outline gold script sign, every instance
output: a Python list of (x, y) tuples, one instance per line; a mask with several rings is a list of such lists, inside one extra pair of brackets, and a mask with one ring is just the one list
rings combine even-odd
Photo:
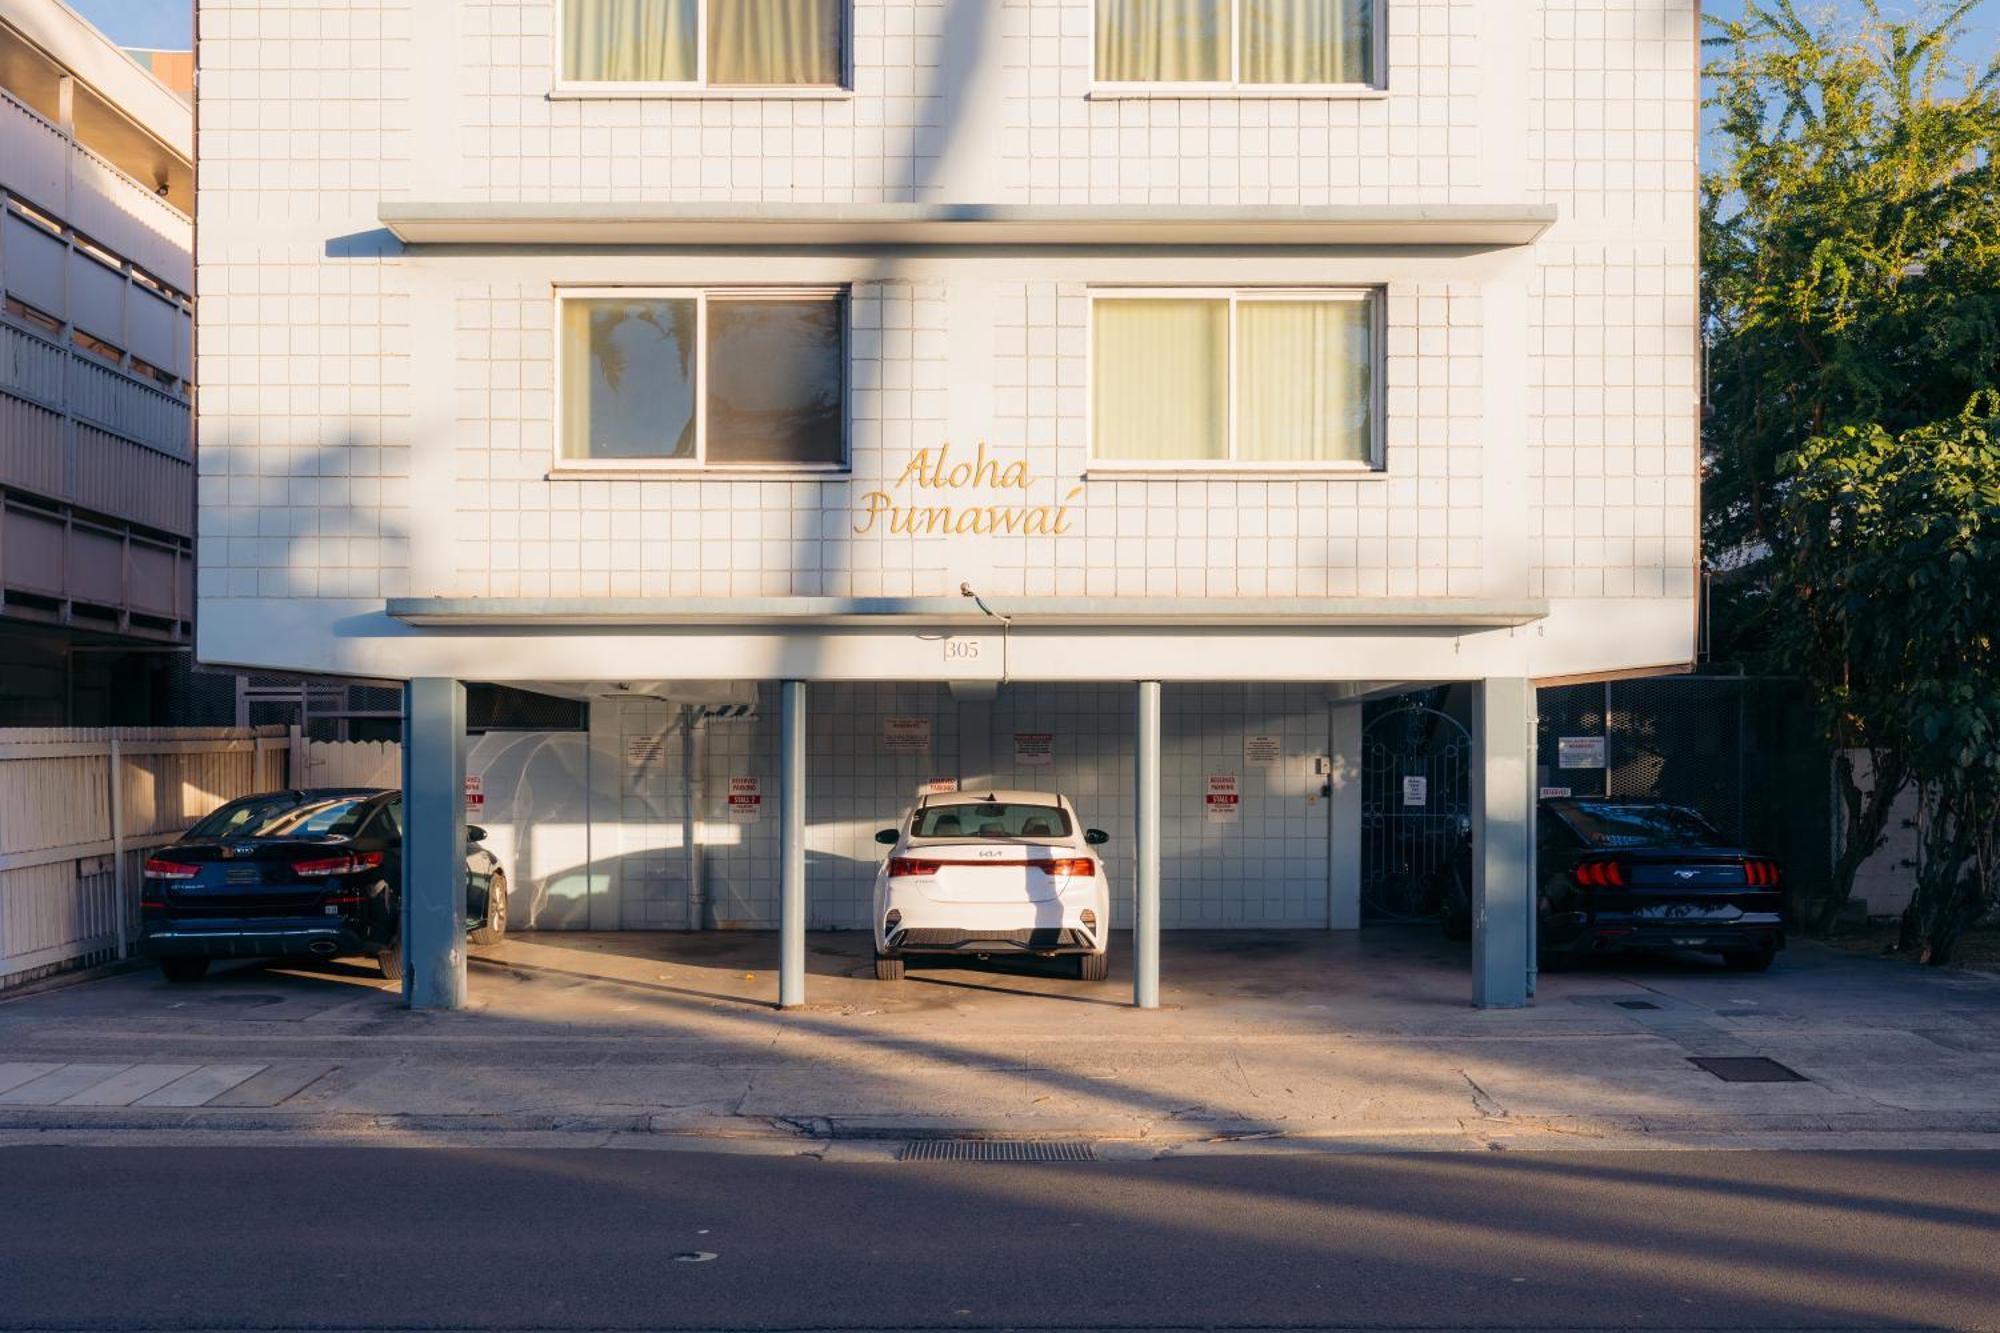
[[(982, 440), (972, 458), (953, 461), (951, 444), (917, 450), (891, 488), (914, 492), (911, 503), (899, 503), (889, 490), (869, 490), (861, 496), (863, 508), (853, 529), (859, 535), (876, 530), (878, 522), (891, 535), (998, 533), (1030, 535), (1060, 535), (1070, 530), (1072, 504), (1083, 492), (1081, 484), (1070, 489), (1059, 504), (1029, 504), (1024, 497), (1034, 480), (1023, 459), (1002, 464), (990, 456)], [(1013, 501), (969, 505), (946, 502), (960, 492), (980, 489), (1014, 493)], [(927, 496), (926, 492), (945, 492), (940, 496)], [(931, 498), (938, 503), (918, 503)]]

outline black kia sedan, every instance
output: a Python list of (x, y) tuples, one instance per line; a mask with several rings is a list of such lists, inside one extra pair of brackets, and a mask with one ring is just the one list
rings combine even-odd
[[(1629, 950), (1690, 951), (1718, 954), (1733, 971), (1764, 971), (1785, 945), (1783, 884), (1779, 863), (1736, 846), (1691, 808), (1657, 801), (1578, 797), (1541, 800), (1537, 814), (1538, 952), (1544, 958)], [(1461, 939), (1471, 934), (1470, 851), (1469, 843), (1443, 888), (1446, 933)]]
[[(373, 956), (391, 981), (401, 976), (401, 864), (403, 804), (400, 791), (376, 789), (284, 790), (246, 797), (223, 806), (194, 825), (176, 842), (161, 847), (145, 862), (140, 947), (173, 983), (198, 980), (216, 958)], [(480, 846), (485, 831), (468, 827), (466, 917), (473, 943), (498, 943), (506, 931), (507, 880), (497, 858)]]

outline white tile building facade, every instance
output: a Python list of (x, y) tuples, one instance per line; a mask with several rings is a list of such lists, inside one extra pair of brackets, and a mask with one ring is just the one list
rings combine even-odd
[[(843, 74), (837, 87), (578, 86), (560, 52), (573, 0), (200, 0), (200, 654), (213, 662), (393, 679), (501, 680), (576, 688), (679, 680), (1001, 682), (1002, 695), (1065, 682), (1261, 682), (1363, 693), (1390, 682), (1565, 678), (1684, 665), (1693, 655), (1697, 555), (1696, 0), (1375, 0), (1367, 78), (1335, 87), (1109, 87), (1094, 70), (1108, 0), (855, 0), (841, 7)], [(829, 468), (600, 466), (564, 455), (559, 299), (565, 292), (779, 288), (840, 293), (842, 465)], [(1353, 466), (1116, 466), (1096, 454), (1094, 318), (1103, 298), (1192, 287), (1222, 294), (1372, 292), (1372, 455)], [(1026, 470), (1017, 494), (974, 480), (953, 503), (1067, 508), (1065, 530), (907, 534), (867, 521), (870, 503), (931, 503), (906, 480), (913, 457), (945, 447)], [(953, 635), (989, 641), (977, 668), (938, 652)], [(965, 583), (1013, 623), (1004, 634), (958, 597)]]

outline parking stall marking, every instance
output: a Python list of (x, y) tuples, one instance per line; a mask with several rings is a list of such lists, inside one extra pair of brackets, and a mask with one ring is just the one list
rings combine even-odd
[(261, 1065), (212, 1065), (202, 1066), (133, 1104), (141, 1107), (164, 1107), (177, 1108), (198, 1107), (264, 1071), (269, 1066)]

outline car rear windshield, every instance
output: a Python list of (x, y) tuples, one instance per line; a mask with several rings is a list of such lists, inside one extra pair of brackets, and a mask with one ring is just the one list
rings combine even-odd
[(1717, 830), (1694, 811), (1679, 806), (1592, 803), (1577, 805), (1561, 811), (1560, 816), (1593, 848), (1697, 847), (1721, 847), (1725, 842)]
[(962, 803), (925, 806), (917, 811), (911, 836), (918, 839), (972, 837), (1015, 838), (1065, 838), (1071, 835), (1071, 824), (1065, 811), (1059, 806), (1008, 802)]
[(201, 839), (218, 839), (236, 836), (250, 836), (279, 816), (297, 807), (301, 799), (292, 793), (275, 793), (244, 798), (222, 806), (193, 825), (184, 837)]
[(224, 807), (195, 826), (186, 836), (216, 838), (304, 838), (353, 836), (371, 811), (366, 798), (334, 798), (301, 802), (291, 797), (270, 797), (259, 804), (254, 801), (239, 802), (237, 807)]

